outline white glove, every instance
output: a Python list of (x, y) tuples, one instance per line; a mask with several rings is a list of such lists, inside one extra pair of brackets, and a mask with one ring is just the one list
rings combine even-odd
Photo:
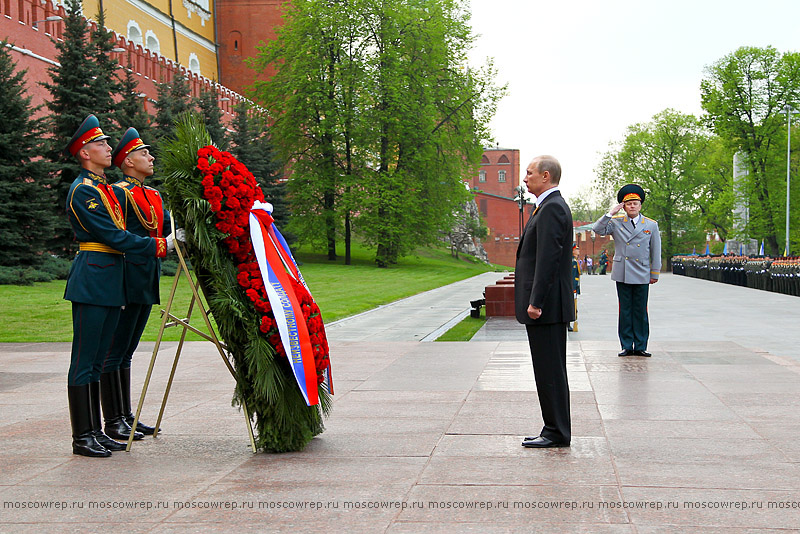
[(167, 253), (175, 249), (175, 240), (182, 242), (185, 242), (185, 231), (181, 228), (177, 228), (174, 234), (172, 234), (166, 238)]

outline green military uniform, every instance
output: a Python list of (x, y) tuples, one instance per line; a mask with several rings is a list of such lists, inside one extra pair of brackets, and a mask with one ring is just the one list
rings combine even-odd
[[(68, 392), (73, 430), (73, 453), (89, 456), (110, 456), (109, 447), (120, 450), (99, 428), (99, 382), (103, 364), (110, 347), (121, 309), (125, 304), (123, 253), (130, 252), (153, 256), (165, 256), (167, 249), (166, 240), (141, 237), (125, 231), (125, 222), (120, 205), (105, 177), (84, 169), (70, 186), (66, 206), (69, 221), (80, 248), (72, 263), (65, 290), (64, 299), (72, 301), (73, 337), (70, 366), (68, 374)], [(90, 115), (81, 125), (67, 146), (67, 151), (75, 157), (86, 144), (109, 139), (102, 133), (96, 116)]]
[[(132, 356), (139, 342), (150, 315), (152, 305), (160, 302), (159, 285), (162, 259), (151, 256), (130, 253), (125, 255), (126, 306), (121, 314), (109, 355), (105, 362), (104, 371), (118, 381), (121, 392), (122, 414), (129, 425), (133, 424), (134, 417), (131, 410), (130, 391), (130, 380)], [(122, 180), (114, 184), (114, 191), (123, 209), (128, 231), (139, 236), (162, 237), (171, 234), (169, 212), (164, 208), (162, 198), (157, 190), (146, 186), (137, 178), (126, 175)], [(131, 152), (150, 148), (143, 143), (136, 129), (130, 127), (112, 153), (112, 163), (124, 170), (123, 162)], [(155, 432), (153, 428), (139, 422), (136, 430), (150, 436)]]

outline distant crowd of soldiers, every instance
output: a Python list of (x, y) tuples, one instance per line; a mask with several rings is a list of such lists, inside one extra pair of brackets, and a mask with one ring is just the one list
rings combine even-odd
[(727, 255), (728, 256), (677, 256), (672, 259), (672, 273), (708, 280), (791, 295), (800, 296), (800, 257), (774, 258), (759, 256), (755, 257)]

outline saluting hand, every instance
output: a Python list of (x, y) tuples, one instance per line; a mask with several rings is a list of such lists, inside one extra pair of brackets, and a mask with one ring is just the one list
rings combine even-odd
[(611, 208), (610, 212), (609, 212), (612, 216), (619, 212), (624, 206), (624, 202), (617, 204)]

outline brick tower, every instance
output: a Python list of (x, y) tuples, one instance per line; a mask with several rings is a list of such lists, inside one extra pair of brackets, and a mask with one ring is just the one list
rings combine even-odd
[(218, 58), (220, 69), (220, 83), (240, 94), (247, 94), (247, 90), (258, 78), (265, 79), (265, 74), (257, 77), (255, 71), (246, 65), (246, 59), (257, 55), (257, 46), (262, 42), (268, 42), (276, 37), (276, 27), (282, 24), (283, 5), (289, 4), (289, 0), (216, 0)]

